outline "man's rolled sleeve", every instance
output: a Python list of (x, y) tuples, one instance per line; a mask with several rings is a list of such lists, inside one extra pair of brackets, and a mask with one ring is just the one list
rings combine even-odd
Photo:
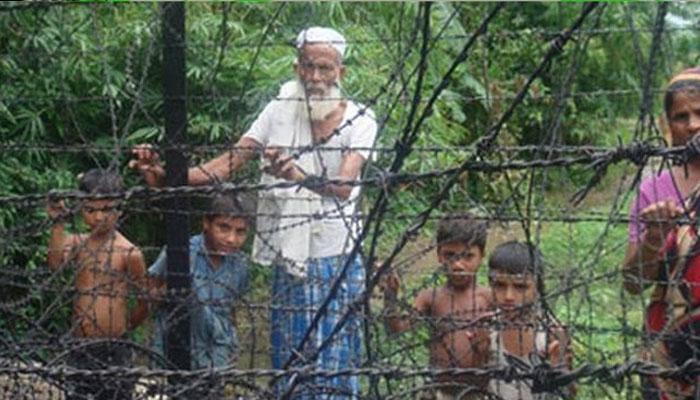
[(355, 131), (349, 136), (349, 150), (360, 154), (365, 160), (374, 159), (376, 158), (376, 154), (372, 149), (373, 148), (377, 133), (377, 126), (374, 114), (371, 110), (367, 109), (365, 110), (366, 116), (362, 118), (357, 118), (355, 123), (356, 125)]
[(248, 137), (256, 141), (262, 145), (267, 145), (271, 131), (271, 118), (274, 112), (272, 109), (274, 103), (269, 103), (258, 116), (249, 129), (243, 136)]

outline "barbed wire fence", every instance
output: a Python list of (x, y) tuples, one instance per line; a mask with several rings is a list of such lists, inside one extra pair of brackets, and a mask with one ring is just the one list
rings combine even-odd
[[(336, 24), (328, 15), (382, 11), (379, 5), (357, 5), (343, 11), (315, 4), (233, 5), (187, 5), (186, 55), (189, 90), (185, 98), (190, 118), (184, 143), (170, 143), (163, 138), (164, 96), (161, 89), (163, 4), (87, 5), (60, 3), (19, 3), (0, 6), (0, 16), (9, 28), (3, 69), (27, 86), (0, 93), (3, 135), (0, 151), (7, 160), (0, 170), (6, 186), (0, 190), (1, 247), (0, 304), (0, 392), (4, 398), (89, 398), (96, 388), (133, 393), (133, 399), (203, 398), (212, 385), (221, 387), (211, 398), (321, 398), (326, 394), (348, 399), (352, 395), (319, 382), (346, 377), (359, 377), (361, 398), (418, 398), (468, 378), (526, 382), (538, 393), (575, 389), (578, 398), (640, 398), (640, 377), (655, 376), (682, 379), (698, 376), (699, 362), (694, 358), (679, 366), (661, 366), (638, 357), (646, 335), (641, 328), (646, 296), (629, 296), (622, 288), (621, 264), (627, 243), (628, 206), (645, 171), (658, 171), (693, 155), (690, 149), (664, 146), (654, 117), (660, 82), (674, 67), (672, 36), (698, 33), (697, 25), (668, 26), (669, 3), (647, 5), (646, 25), (632, 18), (630, 5), (620, 26), (601, 26), (614, 5), (590, 3), (560, 6), (560, 28), (501, 30), (505, 11), (516, 15), (527, 7), (498, 3), (475, 6), (442, 4), (397, 5), (388, 12), (396, 15), (394, 36), (379, 27)], [(87, 232), (80, 217), (87, 201), (118, 201), (120, 213), (118, 229), (142, 251), (148, 267), (166, 244), (164, 214), (192, 217), (179, 233), (197, 234), (207, 212), (200, 206), (217, 193), (249, 199), (291, 189), (319, 190), (330, 184), (355, 188), (362, 192), (360, 207), (347, 214), (347, 202), (337, 200), (324, 212), (309, 214), (248, 212), (250, 218), (275, 218), (275, 226), (251, 226), (243, 253), (249, 253), (254, 237), (263, 242), (272, 233), (340, 220), (349, 230), (348, 259), (361, 258), (364, 271), (363, 290), (347, 309), (336, 310), (329, 304), (344, 291), (352, 261), (337, 265), (337, 275), (321, 282), (329, 291), (310, 311), (282, 303), (271, 294), (271, 267), (250, 263), (250, 291), (242, 297), (233, 291), (238, 348), (236, 359), (219, 368), (180, 369), (154, 346), (157, 324), (151, 318), (135, 329), (114, 328), (119, 334), (76, 335), (80, 323), (118, 325), (120, 306), (134, 310), (141, 299), (154, 306), (163, 300), (179, 311), (165, 317), (174, 326), (197, 299), (195, 291), (170, 289), (158, 294), (111, 264), (126, 251), (112, 244), (97, 249), (82, 241), (73, 251), (107, 267), (92, 286), (81, 284), (80, 260), (51, 269), (46, 263), (48, 232), (61, 220), (72, 232)], [(148, 187), (127, 166), (134, 144), (151, 143), (157, 153), (180, 152), (192, 168), (222, 152), (242, 153), (234, 144), (269, 100), (296, 103), (307, 100), (274, 95), (283, 78), (292, 79), (296, 32), (322, 19), (346, 34), (350, 50), (344, 95), (359, 103), (357, 115), (349, 115), (333, 135), (369, 116), (379, 125), (375, 146), (363, 148), (317, 144), (279, 147), (294, 158), (364, 150), (372, 154), (357, 181), (322, 175), (299, 182), (262, 183), (255, 161), (234, 174), (230, 180), (199, 186)], [(573, 360), (569, 366), (554, 365), (537, 356), (503, 365), (432, 365), (431, 346), (456, 332), (504, 329), (495, 319), (415, 315), (412, 304), (422, 290), (445, 286), (445, 271), (436, 258), (435, 225), (446, 216), (452, 219), (472, 218), (489, 223), (487, 254), (497, 244), (515, 239), (541, 248), (546, 262), (537, 277), (539, 317), (529, 323), (533, 329), (566, 330)], [(564, 119), (574, 101), (630, 100), (638, 104), (636, 118), (624, 120), (623, 136), (597, 144), (566, 144)], [(614, 37), (634, 43), (639, 79), (611, 89), (577, 91), (575, 81), (594, 43)], [(280, 309), (308, 312), (314, 317), (281, 369), (270, 366), (270, 312)], [(540, 41), (530, 62), (514, 66), (521, 78), (510, 94), (489, 83), (488, 62), (499, 57), (499, 44), (524, 36)], [(315, 361), (357, 314), (361, 316), (362, 360), (353, 368), (319, 368)], [(75, 189), (75, 177), (89, 166), (120, 170), (129, 184), (127, 190), (97, 195)], [(389, 333), (381, 288), (387, 275), (400, 275), (402, 289), (394, 310), (412, 318), (415, 329), (399, 335)], [(513, 140), (520, 110), (529, 102), (548, 105), (540, 134), (528, 144)], [(488, 114), (472, 133), (454, 123), (433, 123), (457, 102)], [(481, 79), (485, 91), (455, 95), (471, 61), (485, 65)], [(64, 58), (77, 72), (90, 65), (99, 71), (101, 88), (70, 78), (74, 71), (57, 67)], [(121, 41), (107, 35), (118, 31), (106, 25), (119, 12), (136, 21)], [(334, 314), (335, 322), (315, 348), (308, 343), (325, 315)], [(504, 397), (474, 383), (461, 389), (464, 396)], [(62, 170), (29, 183), (25, 182), (34, 165)], [(65, 201), (66, 215), (50, 218), (43, 210), (52, 202)], [(448, 128), (465, 135), (449, 142), (438, 134)], [(171, 201), (192, 200), (192, 209), (173, 209)], [(545, 78), (557, 83), (549, 94), (538, 89)], [(486, 265), (478, 272), (479, 285), (487, 286)], [(466, 20), (471, 31), (454, 32), (458, 21)], [(42, 86), (43, 68), (50, 70), (50, 84)], [(241, 87), (222, 84), (236, 75)], [(384, 60), (363, 59), (379, 52)], [(278, 382), (288, 382), (285, 390), (277, 391)], [(198, 305), (220, 306), (210, 300)], [(465, 354), (460, 347), (445, 350)], [(87, 393), (75, 387), (88, 384)]]

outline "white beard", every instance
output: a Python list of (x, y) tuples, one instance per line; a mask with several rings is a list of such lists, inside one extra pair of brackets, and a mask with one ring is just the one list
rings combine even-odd
[(284, 93), (283, 97), (294, 99), (299, 101), (299, 110), (304, 115), (308, 115), (312, 121), (321, 121), (338, 108), (342, 101), (340, 88), (336, 85), (331, 86), (324, 95), (307, 95), (304, 86), (299, 80), (296, 80), (285, 84), (281, 94)]

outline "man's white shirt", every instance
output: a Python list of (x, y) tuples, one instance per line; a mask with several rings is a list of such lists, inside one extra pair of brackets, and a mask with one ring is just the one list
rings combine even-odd
[[(284, 265), (291, 274), (305, 277), (308, 258), (321, 258), (348, 253), (354, 244), (353, 240), (361, 228), (357, 205), (361, 188), (355, 185), (348, 200), (342, 200), (336, 197), (322, 196), (308, 189), (296, 186), (288, 188), (266, 188), (259, 191), (256, 230), (253, 252), (253, 260), (264, 265)], [(313, 150), (302, 153), (296, 162), (306, 173), (330, 179), (337, 179), (344, 155), (349, 151), (357, 152), (366, 160), (374, 156), (372, 150), (377, 132), (377, 126), (373, 111), (347, 99), (345, 112), (337, 133), (324, 143), (315, 146)], [(251, 138), (265, 147), (280, 146), (286, 154), (297, 154), (299, 147), (311, 146), (313, 142), (306, 101), (292, 96), (294, 82), (288, 82), (283, 85), (277, 98), (268, 104), (244, 136)], [(263, 173), (261, 183), (266, 185), (285, 181)]]

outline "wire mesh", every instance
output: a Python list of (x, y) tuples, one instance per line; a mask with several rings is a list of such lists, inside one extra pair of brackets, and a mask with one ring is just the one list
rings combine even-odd
[[(162, 4), (15, 3), (1, 6), (4, 90), (0, 94), (0, 244), (0, 391), (5, 399), (121, 398), (150, 399), (183, 398), (639, 398), (654, 378), (667, 378), (692, 394), (698, 374), (693, 329), (661, 333), (685, 362), (660, 363), (646, 354), (660, 340), (643, 326), (650, 294), (632, 295), (622, 287), (631, 208), (641, 180), (689, 164), (697, 154), (693, 146), (666, 146), (658, 121), (666, 79), (682, 67), (698, 63), (696, 4), (470, 4), (452, 3), (344, 4), (340, 3), (186, 4), (187, 144), (173, 146), (164, 139)], [(238, 142), (270, 110), (306, 110), (309, 98), (279, 92), (285, 82), (295, 81), (296, 36), (303, 28), (330, 25), (344, 34), (348, 44), (339, 96), (349, 110), (321, 141), (270, 143), (252, 149)], [(203, 177), (201, 185), (150, 187), (129, 164), (141, 143), (159, 155), (177, 149), (187, 156), (191, 173)], [(182, 212), (191, 217), (189, 255), (193, 290), (181, 292), (166, 287), (164, 215)], [(163, 352), (164, 330), (175, 322), (164, 304), (185, 311), (191, 324), (191, 369), (177, 369)], [(319, 171), (295, 180), (270, 178), (269, 150), (279, 151), (301, 165), (311, 159)], [(491, 265), (505, 242), (526, 243), (529, 274), (508, 274)], [(102, 174), (94, 192), (78, 186), (91, 168), (123, 176), (125, 184), (108, 187)], [(532, 292), (530, 300), (507, 309), (497, 306), (507, 285)], [(357, 178), (341, 177), (339, 164), (359, 153), (364, 164)], [(215, 252), (217, 229), (239, 230), (235, 240)], [(471, 251), (478, 271), (456, 271), (459, 259)], [(206, 163), (218, 156), (231, 176), (213, 175)], [(168, 199), (191, 199), (192, 211), (172, 210)], [(475, 280), (466, 291), (455, 289), (467, 275)], [(231, 218), (210, 210), (217, 198)], [(695, 216), (685, 209), (679, 225), (691, 223)], [(469, 239), (449, 240), (463, 229)]]

